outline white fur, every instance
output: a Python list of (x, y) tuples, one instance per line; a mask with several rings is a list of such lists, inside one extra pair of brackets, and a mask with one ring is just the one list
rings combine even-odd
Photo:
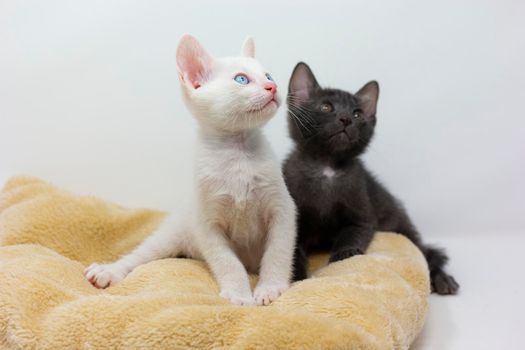
[(335, 171), (329, 166), (325, 166), (322, 171), (323, 175), (329, 179), (330, 179), (335, 175)]
[[(218, 282), (222, 296), (239, 305), (268, 305), (288, 288), (291, 274), (296, 231), (295, 222), (295, 206), (286, 188), (279, 164), (260, 128), (274, 115), (280, 102), (278, 95), (273, 96), (265, 87), (269, 82), (261, 65), (253, 57), (255, 51), (252, 39), (247, 39), (242, 48), (243, 57), (212, 58), (193, 37), (186, 36), (181, 39), (177, 54), (183, 97), (188, 107), (198, 121), (200, 126), (195, 167), (194, 203), (184, 215), (170, 215), (157, 230), (132, 252), (113, 263), (104, 265), (94, 264), (86, 269), (86, 277), (95, 287), (104, 288), (123, 279), (135, 267), (153, 260), (181, 254), (206, 261)], [(260, 273), (259, 281), (252, 295), (247, 272)], [(247, 85), (241, 85), (232, 79), (238, 73), (245, 73), (252, 81)]]

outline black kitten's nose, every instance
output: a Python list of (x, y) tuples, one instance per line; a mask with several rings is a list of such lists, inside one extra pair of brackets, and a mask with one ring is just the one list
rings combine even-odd
[(351, 119), (348, 117), (342, 117), (338, 119), (343, 123), (343, 124), (345, 127), (349, 125), (350, 123), (351, 125)]

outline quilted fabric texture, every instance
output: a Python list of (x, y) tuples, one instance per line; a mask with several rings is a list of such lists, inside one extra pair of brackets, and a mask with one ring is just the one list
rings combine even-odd
[(429, 282), (426, 262), (417, 248), (403, 236), (392, 233), (378, 233), (366, 255), (354, 257), (326, 266), (326, 256), (312, 258), (313, 277), (295, 284), (272, 305), (265, 307), (238, 307), (219, 297), (217, 284), (203, 262), (187, 259), (164, 259), (139, 266), (123, 281), (105, 290), (94, 289), (83, 277), (83, 269), (93, 261), (111, 261), (132, 249), (159, 224), (165, 214), (147, 209), (128, 209), (91, 197), (73, 195), (34, 178), (14, 177), (6, 184), (0, 196), (0, 349), (211, 349), (407, 349), (422, 328), (427, 310)]

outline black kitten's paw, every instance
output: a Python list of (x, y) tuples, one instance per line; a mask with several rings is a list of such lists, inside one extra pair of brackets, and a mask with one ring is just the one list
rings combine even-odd
[(361, 250), (362, 249), (351, 247), (344, 247), (340, 249), (331, 254), (330, 258), (329, 259), (329, 263), (330, 263), (346, 259), (356, 255), (361, 255), (365, 253)]
[(307, 278), (307, 268), (306, 264), (302, 263), (303, 264), (297, 264), (297, 263), (293, 265), (292, 282), (299, 281), (303, 280)]
[(300, 247), (296, 247), (294, 258), (293, 267), (292, 282), (303, 280), (307, 278), (307, 273), (308, 261), (307, 256), (304, 250)]
[(436, 293), (440, 295), (450, 295), (457, 294), (459, 288), (459, 284), (455, 280), (454, 278), (443, 271), (439, 270), (431, 274), (431, 284), (432, 292)]

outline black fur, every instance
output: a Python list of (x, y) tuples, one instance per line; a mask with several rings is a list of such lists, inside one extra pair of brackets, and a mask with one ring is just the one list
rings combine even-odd
[(372, 138), (376, 122), (376, 107), (379, 90), (378, 84), (372, 80), (354, 95), (341, 90), (320, 88), (307, 64), (299, 63), (295, 68), (290, 81), (288, 100), (289, 114), (288, 121), (290, 134), (295, 143), (295, 148), (284, 163), (284, 174), (287, 186), (298, 208), (298, 240), (294, 265), (294, 281), (306, 278), (307, 260), (305, 256), (313, 250), (330, 250), (330, 263), (365, 252), (376, 231), (391, 231), (403, 234), (419, 247), (427, 259), (433, 291), (439, 294), (455, 294), (459, 287), (454, 278), (446, 273), (443, 269), (448, 259), (442, 250), (425, 246), (403, 207), (369, 172), (359, 158)]

